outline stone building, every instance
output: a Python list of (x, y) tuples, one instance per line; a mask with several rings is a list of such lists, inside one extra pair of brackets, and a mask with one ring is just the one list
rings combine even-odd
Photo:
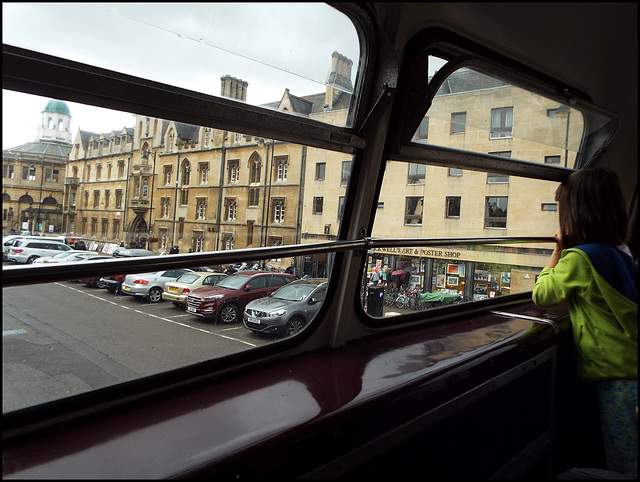
[(36, 141), (12, 148), (3, 151), (2, 165), (3, 169), (3, 233), (21, 231), (44, 234), (49, 233), (61, 234), (64, 230), (63, 223), (64, 176), (69, 153), (71, 149), (70, 114), (67, 103), (51, 99), (42, 110), (41, 124), (38, 128)]

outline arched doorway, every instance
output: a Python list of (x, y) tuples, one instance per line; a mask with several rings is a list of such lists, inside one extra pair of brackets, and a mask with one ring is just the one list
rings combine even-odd
[[(137, 214), (135, 218), (132, 222), (130, 231), (131, 237), (132, 242), (135, 243), (139, 242), (141, 237), (146, 237), (148, 232), (147, 224), (144, 218), (141, 214)], [(146, 243), (144, 247), (146, 248)]]

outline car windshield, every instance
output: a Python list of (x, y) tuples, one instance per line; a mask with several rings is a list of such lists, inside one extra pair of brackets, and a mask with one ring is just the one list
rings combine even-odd
[(306, 297), (317, 287), (317, 285), (305, 284), (300, 284), (292, 283), (284, 286), (275, 292), (272, 297), (277, 299), (291, 301), (303, 300)]
[(200, 275), (193, 274), (189, 273), (186, 273), (178, 277), (176, 281), (178, 282), (187, 284), (191, 284), (197, 281), (200, 277)]
[(246, 283), (250, 276), (244, 275), (234, 275), (228, 277), (224, 279), (219, 283), (216, 286), (224, 288), (237, 289), (241, 287), (242, 285)]

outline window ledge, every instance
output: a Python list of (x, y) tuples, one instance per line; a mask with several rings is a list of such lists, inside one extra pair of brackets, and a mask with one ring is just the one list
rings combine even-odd
[(529, 302), (507, 308), (513, 317), (489, 313), (479, 313), (455, 322), (371, 336), (350, 343), (344, 348), (319, 350), (258, 366), (197, 387), (117, 410), (45, 433), (3, 441), (3, 477), (11, 478), (162, 478), (210, 475), (222, 470), (251, 473), (256, 467), (276, 465), (286, 458), (285, 447), (320, 431), (339, 430), (342, 422), (364, 414), (391, 398), (418, 392), (427, 397), (466, 378), (495, 369), (497, 360), (514, 360), (532, 351), (540, 351), (554, 341), (554, 330), (546, 323), (536, 323), (533, 318), (555, 321), (568, 330), (566, 309), (542, 310)]

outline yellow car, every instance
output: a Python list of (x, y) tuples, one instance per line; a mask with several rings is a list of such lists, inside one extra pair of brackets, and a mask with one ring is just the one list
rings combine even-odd
[(221, 280), (227, 277), (225, 273), (209, 272), (189, 272), (181, 275), (177, 280), (165, 283), (162, 295), (162, 300), (171, 301), (175, 306), (185, 308), (188, 294), (195, 289), (205, 286), (214, 286)]

